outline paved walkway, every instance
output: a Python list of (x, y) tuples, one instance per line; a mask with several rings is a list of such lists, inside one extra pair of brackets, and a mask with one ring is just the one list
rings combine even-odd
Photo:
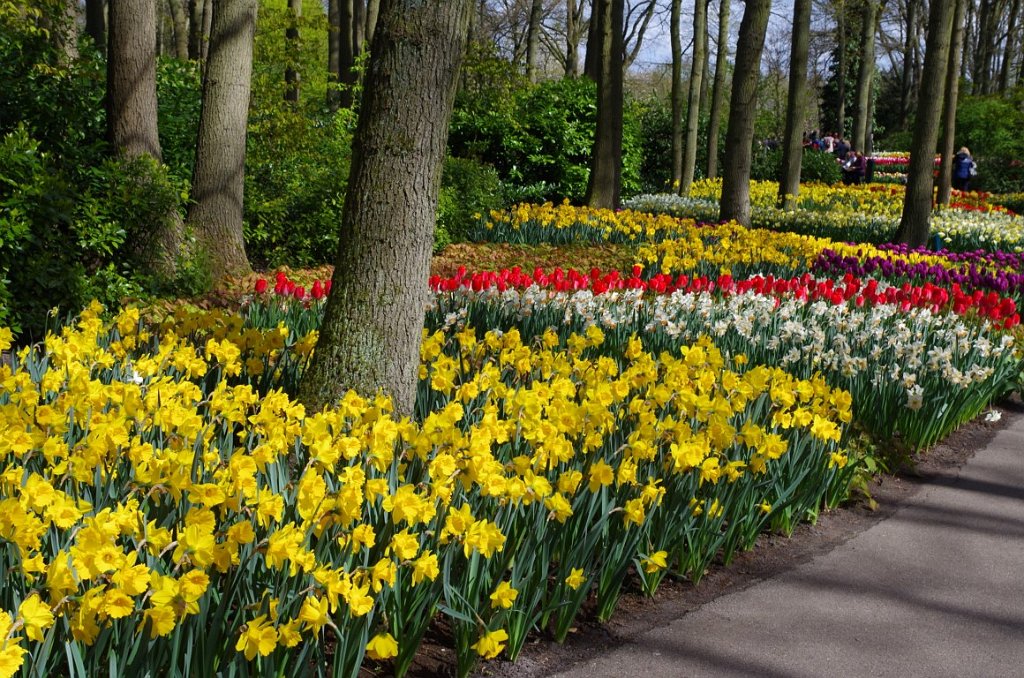
[(830, 552), (777, 577), (716, 600), (662, 628), (650, 631), (631, 643), (556, 675), (566, 677), (830, 676), (1024, 677), (1024, 417), (1014, 414), (1014, 421), (958, 471), (953, 469), (924, 488), (892, 516)]

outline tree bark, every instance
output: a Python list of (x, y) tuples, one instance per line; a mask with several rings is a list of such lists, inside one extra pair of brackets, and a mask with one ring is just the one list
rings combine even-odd
[(185, 61), (189, 58), (188, 44), (189, 38), (187, 26), (188, 22), (186, 10), (182, 3), (182, 0), (167, 0), (173, 25), (174, 33), (175, 57), (180, 60)]
[(106, 50), (106, 25), (104, 0), (86, 0), (85, 26), (86, 34), (92, 38), (100, 52), (105, 54)]
[(214, 9), (214, 4), (220, 0), (204, 0), (202, 10), (202, 19), (200, 40), (199, 44), (200, 48), (200, 59), (203, 63), (203, 71), (205, 77), (206, 64), (209, 55)]
[(952, 3), (932, 1), (930, 5), (923, 78), (912, 144), (905, 200), (897, 241), (915, 247), (926, 245), (929, 234), (929, 221), (932, 208), (934, 180), (933, 174), (934, 158), (937, 143), (940, 113), (951, 39), (951, 27), (954, 10)]
[(954, 11), (951, 39), (945, 85), (945, 93), (942, 118), (942, 135), (943, 143), (937, 203), (941, 205), (948, 205), (950, 201), (955, 148), (956, 110), (958, 99), (960, 62), (962, 57), (964, 30), (965, 0), (954, 0), (956, 3)]
[(750, 177), (753, 137), (757, 98), (757, 86), (760, 73), (760, 64), (771, 6), (771, 0), (746, 0), (739, 36), (730, 102), (730, 110), (726, 141), (727, 154), (723, 169), (723, 184), (720, 205), (720, 221), (734, 220), (749, 227), (751, 218), (750, 195)]
[(78, 59), (79, 55), (78, 47), (77, 0), (63, 0), (63, 16), (59, 17), (57, 22), (53, 27), (53, 38), (61, 54), (64, 63), (70, 63)]
[(697, 143), (704, 65), (707, 58), (707, 12), (708, 0), (694, 0), (693, 52), (690, 77), (686, 124), (686, 132), (681, 181), (679, 188), (679, 195), (688, 196), (695, 174)]
[(342, 219), (338, 255), (319, 340), (299, 389), (299, 398), (311, 412), (337, 401), (349, 388), (368, 396), (381, 391), (391, 396), (398, 414), (413, 413), (418, 377), (419, 353), (441, 170), (460, 63), (466, 44), (471, 2), (467, 0), (383, 0), (352, 151), (352, 167)]
[(366, 17), (365, 40), (366, 48), (369, 49), (372, 45), (373, 38), (378, 20), (380, 4), (380, 0), (369, 0), (366, 4)]
[(904, 57), (902, 66), (900, 96), (899, 123), (900, 130), (906, 128), (908, 116), (910, 112), (912, 103), (911, 95), (913, 79), (913, 58), (914, 46), (917, 40), (917, 10), (920, 0), (907, 0), (906, 27), (906, 33), (904, 47)]
[(673, 190), (677, 190), (682, 186), (683, 164), (683, 106), (684, 100), (682, 82), (682, 46), (680, 33), (681, 29), (681, 8), (682, 0), (672, 0), (670, 15), (670, 31), (672, 60), (671, 111), (672, 173), (671, 178)]
[(351, 108), (353, 103), (353, 90), (356, 80), (354, 71), (355, 59), (352, 24), (354, 13), (354, 0), (339, 0), (339, 20), (337, 37), (339, 45), (339, 62), (338, 81), (340, 85), (339, 100), (341, 108)]
[(860, 58), (856, 90), (854, 128), (852, 138), (854, 150), (863, 152), (866, 148), (867, 136), (871, 114), (871, 83), (875, 70), (875, 39), (877, 0), (863, 0), (861, 33), (859, 54)]
[(718, 141), (721, 113), (725, 92), (728, 51), (730, 0), (720, 0), (719, 13), (718, 42), (717, 47), (716, 66), (708, 124), (708, 163), (707, 176), (712, 179), (718, 175)]
[(837, 11), (837, 47), (838, 51), (837, 68), (838, 73), (837, 92), (838, 103), (837, 118), (838, 133), (843, 137), (847, 137), (846, 124), (846, 85), (849, 64), (846, 52), (847, 46), (846, 23), (846, 12), (844, 0), (839, 0)]
[(289, 0), (288, 4), (290, 17), (290, 22), (286, 32), (286, 53), (288, 61), (285, 72), (286, 87), (284, 97), (285, 101), (297, 104), (300, 98), (300, 75), (297, 69), (300, 46), (299, 23), (302, 16), (302, 0)]
[[(129, 159), (148, 156), (158, 163), (163, 159), (159, 139), (156, 82), (156, 40), (157, 0), (118, 0), (110, 3), (107, 60), (107, 133), (109, 143), (119, 157)], [(162, 224), (154, 224), (152, 248), (149, 254), (155, 271), (166, 279), (173, 277), (184, 239), (181, 220), (176, 210)]]
[(210, 270), (216, 280), (226, 275), (241, 275), (251, 271), (244, 247), (243, 222), (244, 175), (247, 126), (257, 8), (257, 0), (215, 0), (210, 46), (205, 73), (194, 173), (192, 202), (186, 219), (195, 231), (198, 245), (208, 257)]
[(327, 104), (330, 111), (335, 112), (340, 107), (341, 97), (339, 86), (340, 82), (341, 16), (341, 0), (328, 0), (328, 34), (327, 38), (328, 50), (328, 75)]
[(542, 0), (532, 0), (530, 8), (527, 30), (526, 51), (526, 73), (527, 77), (530, 82), (536, 82), (540, 41), (541, 19), (543, 4)]
[(366, 13), (365, 0), (354, 0), (353, 5), (352, 31), (353, 53), (356, 63), (366, 49), (365, 42), (366, 18)]
[(568, 78), (576, 78), (579, 74), (579, 43), (581, 39), (580, 25), (582, 18), (582, 9), (586, 0), (577, 3), (577, 0), (566, 0), (566, 49), (564, 63), (564, 75)]
[(203, 8), (204, 0), (188, 0), (189, 31), (188, 44), (189, 59), (196, 60), (200, 59), (201, 53), (200, 43), (203, 38), (202, 33), (202, 26)]
[(591, 0), (591, 12), (589, 21), (584, 64), (584, 75), (595, 82), (600, 79), (602, 66), (601, 33), (602, 12), (601, 8), (607, 0)]
[(1008, 22), (1006, 42), (1004, 50), (999, 79), (999, 91), (1005, 93), (1009, 90), (1011, 83), (1012, 62), (1018, 57), (1017, 40), (1017, 35), (1018, 31), (1017, 24), (1021, 6), (1021, 0), (1014, 0), (1010, 8)]
[(594, 9), (601, 8), (600, 35), (600, 47), (601, 65), (597, 98), (597, 121), (585, 202), (592, 207), (614, 209), (618, 207), (621, 189), (622, 142), (623, 126), (623, 36), (624, 0), (598, 0)]
[(796, 198), (799, 194), (801, 168), (803, 151), (802, 142), (803, 120), (806, 103), (811, 5), (811, 0), (794, 0), (789, 81), (786, 123), (783, 145), (782, 174), (779, 185), (779, 203), (784, 209), (791, 210), (796, 207)]

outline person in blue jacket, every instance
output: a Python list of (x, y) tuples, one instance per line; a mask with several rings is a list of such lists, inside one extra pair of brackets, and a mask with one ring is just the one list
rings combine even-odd
[(961, 191), (969, 191), (970, 180), (976, 175), (976, 165), (967, 147), (962, 147), (954, 158), (952, 183), (954, 188)]

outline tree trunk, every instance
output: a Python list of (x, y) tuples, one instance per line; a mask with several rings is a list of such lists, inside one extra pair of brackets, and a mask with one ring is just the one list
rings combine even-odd
[(846, 23), (846, 13), (844, 0), (839, 0), (837, 12), (837, 40), (838, 58), (837, 69), (838, 73), (837, 92), (838, 103), (837, 118), (838, 133), (843, 137), (847, 137), (846, 124), (846, 90), (848, 65), (848, 60), (846, 52), (847, 46)]
[(871, 83), (875, 70), (875, 39), (877, 0), (863, 0), (859, 55), (860, 59), (856, 90), (854, 128), (852, 137), (853, 149), (861, 152), (865, 151), (871, 113)]
[(973, 83), (970, 78), (973, 72), (973, 49), (976, 44), (975, 36), (976, 8), (974, 0), (968, 0), (967, 4), (963, 55), (961, 59), (961, 78), (966, 81), (966, 94), (975, 94)]
[(78, 47), (77, 0), (64, 0), (62, 5), (63, 11), (63, 16), (59, 17), (54, 27), (52, 36), (60, 52), (64, 63), (70, 63), (78, 59), (79, 55)]
[(338, 81), (340, 85), (339, 100), (341, 108), (351, 108), (353, 104), (353, 90), (356, 80), (354, 71), (355, 59), (352, 24), (354, 13), (354, 0), (339, 0), (339, 23), (337, 27), (338, 33), (337, 37), (339, 44), (339, 62)]
[(811, 4), (811, 0), (794, 0), (789, 82), (785, 133), (783, 144), (782, 173), (779, 186), (779, 203), (786, 210), (795, 209), (799, 190), (803, 150), (802, 145), (803, 117), (806, 106), (807, 81)]
[(601, 38), (602, 5), (608, 0), (591, 0), (591, 9), (584, 62), (584, 75), (595, 82), (601, 78), (602, 61)]
[[(112, 148), (119, 157), (130, 159), (148, 156), (158, 163), (163, 159), (159, 140), (156, 83), (156, 42), (157, 0), (118, 0), (110, 3), (107, 60), (107, 136)], [(152, 246), (145, 248), (154, 270), (167, 280), (173, 277), (184, 239), (180, 216), (175, 209), (163, 223), (154, 225)]]
[(1009, 90), (1011, 83), (1011, 67), (1018, 54), (1017, 45), (1017, 24), (1021, 6), (1021, 0), (1014, 0), (1011, 6), (1008, 20), (1007, 37), (1000, 71), (999, 82), (999, 91), (1005, 93)]
[(708, 0), (695, 0), (694, 6), (693, 39), (693, 52), (690, 77), (682, 174), (679, 195), (688, 196), (695, 172), (697, 143), (704, 64), (707, 58), (707, 12)]
[(951, 27), (954, 11), (952, 3), (932, 1), (930, 5), (923, 78), (912, 144), (905, 201), (897, 241), (915, 247), (926, 245), (929, 234), (929, 221), (932, 208), (934, 180), (933, 175), (934, 155), (937, 143), (939, 123), (951, 38)]
[(340, 83), (341, 15), (340, 0), (328, 0), (328, 33), (327, 37), (328, 53), (328, 75), (327, 104), (330, 111), (335, 112), (340, 106), (341, 96), (339, 87)]
[(990, 69), (995, 40), (993, 15), (993, 0), (981, 0), (977, 16), (977, 29), (976, 33), (977, 45), (975, 52), (973, 80), (974, 84), (974, 94), (989, 94)]
[(189, 31), (188, 44), (189, 59), (196, 60), (200, 59), (200, 42), (202, 39), (202, 28), (203, 0), (188, 0)]
[(564, 75), (568, 78), (576, 78), (579, 74), (579, 44), (581, 37), (580, 30), (581, 10), (585, 0), (577, 4), (577, 0), (566, 0), (566, 48), (564, 64)]
[(186, 12), (186, 8), (182, 5), (182, 0), (167, 0), (173, 25), (174, 34), (175, 56), (178, 60), (186, 61), (189, 57), (188, 44), (189, 38), (187, 25), (188, 21)]
[(756, 111), (757, 87), (760, 74), (760, 63), (771, 6), (771, 0), (746, 0), (743, 17), (741, 22), (730, 101), (730, 110), (726, 141), (727, 154), (723, 169), (723, 184), (720, 205), (720, 221), (734, 220), (749, 227), (751, 218), (750, 195), (750, 175), (754, 126)]
[(718, 38), (716, 62), (716, 66), (708, 124), (708, 164), (707, 177), (712, 178), (717, 176), (718, 164), (718, 140), (720, 125), (721, 111), (725, 93), (728, 51), (730, 0), (720, 0)]
[(391, 396), (398, 414), (412, 414), (415, 402), (420, 346), (441, 170), (460, 65), (466, 42), (471, 4), (469, 0), (383, 0), (352, 151), (352, 168), (343, 212), (337, 260), (316, 350), (300, 385), (299, 398), (311, 413), (337, 401), (349, 388), (369, 397), (380, 390)]
[(526, 74), (529, 82), (537, 82), (537, 61), (539, 57), (539, 51), (541, 24), (541, 20), (543, 5), (542, 0), (532, 0), (530, 9), (527, 29), (526, 62)]
[(365, 0), (354, 0), (353, 5), (352, 31), (353, 51), (354, 59), (357, 63), (359, 58), (365, 50), (366, 11)]
[(194, 228), (200, 250), (208, 256), (214, 280), (227, 275), (241, 275), (251, 271), (244, 248), (243, 221), (244, 176), (247, 124), (251, 82), (253, 47), (258, 0), (216, 0), (203, 91), (194, 173), (192, 202), (186, 220)]
[(302, 15), (302, 0), (288, 0), (290, 22), (286, 32), (286, 57), (288, 61), (285, 72), (286, 87), (284, 96), (284, 100), (297, 104), (300, 98), (300, 75), (297, 69), (300, 47), (299, 25)]
[(682, 46), (680, 33), (681, 27), (681, 8), (682, 0), (672, 0), (670, 18), (670, 29), (672, 64), (671, 104), (672, 182), (672, 190), (678, 190), (682, 187), (683, 161), (683, 106), (684, 100), (682, 82)]
[(960, 61), (962, 57), (964, 30), (964, 17), (966, 0), (955, 0), (956, 4), (954, 12), (945, 88), (945, 93), (942, 118), (942, 132), (943, 146), (937, 202), (941, 205), (948, 205), (950, 201), (955, 148), (956, 112), (958, 98)]
[(621, 188), (622, 142), (623, 126), (623, 36), (624, 0), (598, 0), (594, 9), (601, 8), (600, 39), (601, 73), (598, 81), (597, 108), (597, 121), (585, 202), (592, 207), (614, 209), (618, 207)]
[(912, 104), (911, 94), (913, 79), (913, 56), (914, 46), (917, 40), (917, 10), (920, 0), (907, 0), (906, 29), (904, 48), (904, 57), (902, 66), (900, 96), (899, 120), (898, 124), (900, 129), (905, 129)]
[(365, 38), (366, 50), (372, 46), (372, 42), (378, 20), (380, 4), (380, 0), (369, 0), (366, 4), (366, 19)]
[(105, 54), (106, 50), (106, 25), (104, 0), (86, 0), (85, 8), (86, 12), (85, 16), (86, 20), (85, 27), (86, 33), (92, 38), (100, 52)]
[(206, 67), (206, 63), (208, 59), (210, 47), (214, 8), (214, 4), (220, 0), (204, 0), (202, 10), (202, 19), (200, 40), (199, 44), (200, 48), (200, 59), (203, 63), (203, 71), (205, 76)]

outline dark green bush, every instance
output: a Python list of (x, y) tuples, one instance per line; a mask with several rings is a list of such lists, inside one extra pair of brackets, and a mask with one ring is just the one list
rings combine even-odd
[[(820, 151), (804, 149), (801, 168), (801, 182), (811, 182), (836, 183), (841, 180), (841, 170), (833, 154)], [(751, 171), (751, 178), (755, 180), (778, 182), (781, 178), (783, 153), (781, 149), (770, 149), (759, 144), (755, 148), (753, 153)]]
[(439, 198), (435, 244), (435, 249), (441, 249), (450, 242), (464, 241), (469, 229), (478, 219), (478, 215), (486, 215), (490, 210), (499, 209), (505, 206), (501, 181), (493, 167), (469, 159), (448, 157), (445, 161), (442, 176), (442, 184)]
[(1002, 193), (1010, 193), (1024, 190), (1024, 137), (1020, 134), (1024, 125), (1024, 88), (1016, 87), (1009, 97), (998, 95), (979, 97), (966, 97), (960, 100), (957, 111), (957, 140), (956, 147), (967, 146), (978, 164), (978, 175), (971, 183), (971, 189)]

